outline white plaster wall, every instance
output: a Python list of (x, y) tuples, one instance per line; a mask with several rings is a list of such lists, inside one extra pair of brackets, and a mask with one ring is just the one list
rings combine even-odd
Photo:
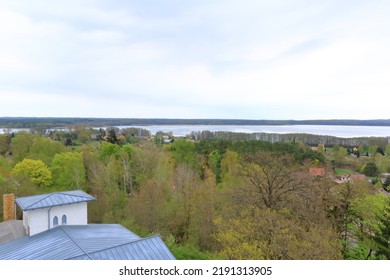
[(39, 233), (48, 229), (48, 208), (43, 208), (45, 209), (39, 209), (27, 211), (25, 211), (25, 216), (27, 219), (27, 227), (29, 227), (29, 235), (31, 236), (35, 234)]
[(51, 219), (50, 228), (54, 227), (53, 222), (54, 215), (58, 217), (58, 225), (61, 225), (62, 220), (62, 216), (65, 214), (67, 217), (67, 225), (86, 225), (87, 223), (87, 204), (88, 203), (84, 202), (83, 203), (79, 203), (75, 204), (59, 206), (57, 207), (53, 207), (50, 213)]
[(23, 212), (23, 226), (26, 228), (28, 225), (29, 216), (28, 218), (28, 212)]
[(24, 235), (28, 234), (28, 233), (29, 217), (28, 212), (23, 212), (23, 223), (24, 231)]
[(24, 212), (24, 217), (27, 221), (27, 225), (30, 229), (30, 236), (31, 236), (54, 227), (53, 223), (53, 219), (56, 215), (58, 218), (58, 225), (62, 225), (62, 216), (65, 214), (67, 217), (67, 225), (86, 225), (88, 221), (87, 220), (87, 202), (72, 204), (53, 207), (49, 210), (50, 208), (37, 209)]

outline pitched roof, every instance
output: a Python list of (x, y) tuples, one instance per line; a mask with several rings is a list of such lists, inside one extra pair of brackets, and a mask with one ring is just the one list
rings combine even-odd
[(324, 176), (325, 174), (325, 169), (323, 168), (311, 167), (310, 169), (309, 167), (309, 172), (311, 175), (318, 176)]
[(366, 175), (364, 174), (359, 174), (355, 173), (357, 174), (351, 174), (350, 177), (352, 180), (364, 180), (366, 179)]
[(25, 197), (22, 197), (15, 199), (15, 203), (24, 211), (50, 207), (83, 202), (91, 201), (96, 199), (88, 194), (80, 190), (76, 190), (74, 191), (56, 192), (48, 194), (37, 195)]
[(10, 260), (14, 259), (39, 260), (51, 260), (82, 259), (86, 260), (91, 259), (118, 260), (122, 259), (126, 260), (130, 259), (135, 260), (174, 260), (175, 258), (163, 242), (159, 236), (148, 238), (142, 238), (122, 226), (118, 224), (89, 224), (91, 225), (73, 226), (59, 226), (52, 229), (30, 237), (26, 236), (10, 242), (0, 245), (0, 259)]
[(0, 224), (0, 244), (3, 243), (13, 240), (14, 240), (23, 236), (23, 222), (20, 220), (9, 220), (1, 223)]
[(150, 237), (141, 239), (121, 245), (116, 246), (98, 251), (91, 253), (72, 258), (72, 260), (85, 260), (89, 259), (98, 260), (175, 260), (175, 258), (163, 242), (159, 236)]

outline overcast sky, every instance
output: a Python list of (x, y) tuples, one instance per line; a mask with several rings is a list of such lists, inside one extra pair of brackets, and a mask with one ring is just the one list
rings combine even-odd
[(64, 0), (60, 1), (18, 0), (0, 0), (0, 116), (172, 118), (295, 119), (390, 119), (390, 1), (332, 0), (238, 0)]

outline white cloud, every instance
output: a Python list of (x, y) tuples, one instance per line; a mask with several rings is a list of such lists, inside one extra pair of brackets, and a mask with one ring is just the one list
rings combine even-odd
[[(317, 3), (305, 0), (287, 1), (204, 1), (161, 4), (157, 1), (126, 3), (102, 0), (98, 1), (68, 1), (59, 3), (38, 1), (3, 1), (0, 6), (0, 91), (3, 108), (1, 115), (19, 115), (19, 107), (27, 115), (151, 117), (266, 118), (317, 118), (360, 117), (367, 104), (366, 100), (380, 100), (390, 90), (389, 71), (389, 6), (386, 2), (345, 1), (332, 1)], [(386, 117), (386, 102), (379, 102), (374, 110), (366, 110), (368, 118)], [(351, 100), (360, 100), (353, 106), (344, 106)]]

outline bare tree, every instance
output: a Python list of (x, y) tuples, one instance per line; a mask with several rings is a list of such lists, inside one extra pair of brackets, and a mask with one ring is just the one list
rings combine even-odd
[(287, 202), (298, 195), (299, 190), (302, 185), (297, 174), (296, 170), (293, 166), (293, 160), (289, 157), (285, 156), (275, 157), (268, 153), (258, 153), (250, 158), (249, 158), (243, 166), (244, 177), (246, 178), (248, 195), (253, 199), (255, 204), (260, 207), (265, 206), (269, 208), (277, 209), (286, 206)]

